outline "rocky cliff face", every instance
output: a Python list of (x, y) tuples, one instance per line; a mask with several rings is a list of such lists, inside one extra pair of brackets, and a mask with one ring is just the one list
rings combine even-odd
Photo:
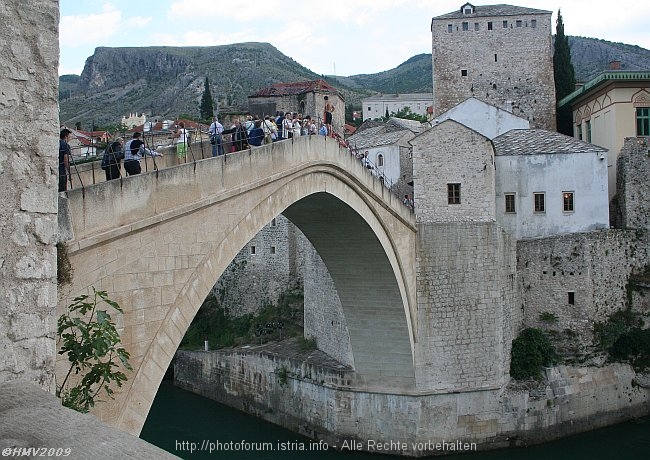
[(133, 112), (143, 112), (151, 115), (173, 118), (183, 114), (197, 116), (200, 99), (203, 93), (205, 76), (210, 80), (212, 96), (222, 109), (246, 109), (248, 95), (261, 87), (277, 82), (316, 79), (318, 75), (303, 67), (267, 43), (245, 43), (233, 45), (205, 47), (97, 48), (93, 56), (88, 58), (81, 76), (78, 80), (66, 76), (62, 77), (60, 96), (61, 122), (89, 124), (93, 120), (97, 125), (118, 124), (121, 116)]

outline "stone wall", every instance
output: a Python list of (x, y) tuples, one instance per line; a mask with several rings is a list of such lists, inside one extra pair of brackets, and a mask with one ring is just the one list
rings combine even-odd
[(418, 336), (416, 344), (417, 386), (421, 389), (444, 391), (463, 391), (503, 386), (508, 379), (511, 342), (519, 327), (521, 319), (516, 304), (515, 242), (495, 223), (451, 223), (447, 224), (422, 224), (418, 225), (417, 254), (417, 274)]
[(376, 452), (370, 440), (383, 443), (399, 443), (400, 447), (390, 447), (381, 453), (415, 456), (440, 453), (430, 446), (437, 443), (475, 443), (478, 450), (526, 445), (589, 430), (649, 413), (650, 390), (635, 384), (635, 374), (628, 365), (614, 364), (598, 368), (577, 368), (562, 366), (546, 369), (547, 384), (533, 398), (527, 390), (505, 389), (435, 394), (422, 392), (414, 393), (369, 392), (355, 386), (354, 372), (290, 357), (253, 351), (230, 350), (221, 352), (177, 352), (175, 364), (175, 382), (178, 386), (280, 425), (293, 431), (340, 448), (345, 440), (358, 441), (361, 449)]
[[(521, 240), (517, 242), (517, 261), (522, 307), (525, 313), (525, 325), (554, 331), (573, 342), (573, 348), (570, 352), (580, 355), (589, 352), (593, 343), (593, 327), (596, 322), (603, 322), (614, 312), (625, 308), (627, 304), (628, 286), (631, 274), (641, 272), (650, 261), (649, 239), (647, 233), (642, 231), (604, 230), (587, 233), (570, 234), (541, 239)], [(557, 321), (552, 320), (550, 315), (554, 315)]]
[[(413, 150), (413, 173), (415, 208), (418, 222), (490, 221), (495, 221), (495, 182), (494, 151), (489, 139), (466, 127), (452, 120), (447, 120), (426, 131), (412, 140)], [(448, 184), (460, 184), (460, 203), (450, 204), (448, 197)]]
[[(524, 14), (512, 16), (490, 17), (434, 18), (432, 22), (432, 40), (434, 116), (441, 114), (467, 99), (473, 97), (529, 120), (532, 128), (542, 128), (554, 131), (556, 126), (555, 111), (555, 94), (552, 52), (551, 11), (546, 14)], [(468, 23), (468, 30), (463, 30), (463, 22)], [(488, 31), (488, 22), (492, 22), (493, 29)], [(503, 28), (503, 21), (507, 21), (509, 27)], [(536, 27), (532, 27), (532, 20), (536, 20)], [(521, 27), (517, 27), (517, 21), (521, 21)], [(474, 30), (476, 23), (479, 30)]]
[(215, 285), (214, 292), (221, 305), (234, 316), (257, 312), (263, 306), (270, 303), (277, 303), (280, 294), (302, 284), (304, 259), (300, 254), (302, 250), (297, 247), (310, 244), (298, 229), (282, 216), (277, 216), (252, 239), (244, 247), (226, 269)]
[(0, 10), (0, 21), (3, 25), (0, 31), (0, 58), (4, 69), (0, 78), (0, 123), (3, 127), (0, 136), (0, 231), (4, 237), (0, 249), (0, 361), (0, 383), (20, 378), (32, 381), (49, 391), (53, 390), (57, 293), (56, 276), (57, 193), (58, 175), (58, 25), (59, 17), (58, 2), (40, 0), (27, 3), (15, 0), (6, 0)]
[(617, 226), (624, 228), (644, 228), (650, 231), (650, 183), (650, 146), (646, 138), (626, 138), (624, 144), (617, 161), (617, 202), (619, 215), (617, 221)]

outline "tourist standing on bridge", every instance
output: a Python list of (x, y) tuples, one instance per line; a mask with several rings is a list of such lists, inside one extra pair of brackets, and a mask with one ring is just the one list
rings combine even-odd
[(185, 128), (184, 122), (178, 122), (178, 128), (172, 138), (176, 139), (177, 155), (179, 159), (184, 159), (186, 155), (187, 149), (187, 145), (189, 141), (189, 137), (188, 132)]
[(271, 144), (277, 137), (277, 128), (269, 115), (266, 115), (262, 124), (262, 128), (264, 132), (264, 139), (263, 143), (266, 145)]
[(324, 119), (327, 127), (329, 137), (334, 137), (333, 128), (332, 124), (334, 107), (332, 103), (329, 100), (327, 95), (323, 97), (325, 102), (324, 109)]
[(248, 140), (247, 131), (245, 127), (238, 118), (235, 121), (235, 125), (232, 131), (232, 140), (234, 148), (234, 151), (238, 151), (243, 150), (248, 147)]
[(69, 137), (71, 133), (70, 129), (65, 128), (60, 131), (59, 156), (59, 166), (58, 170), (59, 174), (58, 192), (67, 191), (67, 184), (70, 177), (70, 169), (71, 149), (68, 143)]
[(258, 119), (254, 123), (254, 127), (250, 131), (248, 135), (248, 142), (251, 146), (255, 146), (257, 147), (261, 146), (264, 139), (264, 132), (262, 128), (262, 121)]
[(217, 117), (213, 117), (213, 121), (209, 128), (210, 140), (212, 147), (212, 156), (222, 155), (224, 154), (223, 143), (223, 138), (222, 134), (224, 130), (223, 125), (218, 121)]
[(124, 148), (124, 168), (128, 176), (129, 175), (136, 175), (141, 173), (141, 168), (140, 161), (147, 153), (151, 156), (163, 156), (155, 151), (152, 151), (146, 148), (144, 143), (141, 139), (142, 135), (140, 132), (134, 132), (132, 140), (128, 141)]
[(123, 144), (123, 139), (119, 136), (115, 141), (108, 146), (104, 154), (101, 165), (103, 170), (105, 171), (106, 181), (116, 179), (121, 176), (120, 170), (121, 166), (121, 161), (124, 157)]
[(291, 112), (287, 112), (284, 116), (282, 122), (282, 136), (284, 139), (288, 139), (292, 137), (293, 129), (292, 115)]

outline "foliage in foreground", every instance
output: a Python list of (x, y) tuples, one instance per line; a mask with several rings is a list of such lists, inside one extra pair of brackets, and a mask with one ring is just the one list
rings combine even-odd
[[(97, 398), (102, 391), (111, 398), (113, 397), (112, 382), (121, 387), (127, 377), (120, 369), (120, 365), (129, 370), (133, 370), (128, 361), (129, 353), (120, 345), (121, 339), (108, 311), (99, 309), (102, 303), (119, 312), (123, 311), (117, 303), (109, 299), (107, 293), (93, 289), (93, 296), (83, 295), (78, 297), (67, 307), (67, 311), (60, 316), (57, 323), (57, 334), (60, 347), (59, 355), (67, 355), (70, 366), (62, 383), (56, 386), (56, 396), (60, 398), (64, 406), (84, 413), (94, 406)], [(77, 385), (71, 386), (71, 380), (77, 381)], [(78, 374), (82, 379), (70, 377)]]
[(610, 361), (617, 362), (628, 362), (638, 371), (643, 371), (650, 368), (650, 330), (642, 328), (643, 322), (639, 314), (628, 309), (612, 313), (607, 322), (595, 324), (594, 331), (598, 339), (600, 348), (608, 352)]
[(533, 328), (525, 328), (512, 343), (510, 373), (513, 378), (520, 380), (532, 378), (538, 380), (541, 376), (541, 368), (555, 364), (557, 361), (557, 355), (553, 346), (544, 332), (541, 330)]

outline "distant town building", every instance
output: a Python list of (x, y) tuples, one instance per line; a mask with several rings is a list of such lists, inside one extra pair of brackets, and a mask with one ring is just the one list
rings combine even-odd
[(144, 113), (137, 115), (137, 113), (130, 113), (128, 117), (123, 116), (121, 120), (121, 125), (126, 127), (130, 129), (131, 128), (142, 125), (146, 122), (146, 117)]
[(408, 94), (380, 94), (362, 99), (362, 105), (363, 121), (370, 120), (374, 120), (386, 116), (386, 112), (390, 116), (408, 107), (412, 113), (426, 117), (427, 115), (427, 109), (433, 104), (433, 97), (432, 93), (412, 93)]
[(325, 102), (323, 97), (327, 96), (335, 109), (333, 113), (333, 124), (335, 131), (342, 135), (345, 122), (345, 100), (341, 93), (335, 88), (320, 78), (319, 80), (287, 83), (277, 83), (259, 90), (248, 97), (250, 114), (262, 117), (266, 115), (275, 115), (277, 111), (288, 112), (294, 112), (311, 117), (318, 122), (323, 120)]
[(617, 158), (624, 144), (625, 137), (650, 137), (650, 72), (624, 71), (610, 69), (591, 80), (558, 102), (560, 107), (570, 105), (573, 115), (574, 138), (575, 137), (608, 149), (609, 183), (609, 195), (611, 199), (615, 193), (616, 189)]
[(496, 221), (509, 233), (518, 239), (546, 237), (609, 228), (607, 181), (606, 149), (551, 131), (536, 129), (513, 129), (491, 140), (478, 132), (452, 119), (447, 119), (412, 139), (415, 207), (420, 220), (426, 222), (463, 222)]
[[(406, 194), (412, 195), (413, 191), (412, 182), (412, 162), (410, 154), (411, 150), (409, 142), (415, 135), (421, 131), (421, 123), (410, 120), (401, 120), (392, 117), (387, 123), (370, 121), (361, 126), (358, 131), (347, 139), (348, 144), (355, 154), (363, 155), (367, 152), (367, 157), (372, 174), (379, 178), (395, 195), (402, 197)], [(400, 122), (411, 122), (416, 125), (408, 123), (403, 124)]]
[(500, 109), (475, 98), (470, 98), (430, 121), (430, 125), (433, 126), (449, 119), (454, 120), (476, 131), (489, 139), (493, 139), (498, 136), (512, 129), (526, 129), (530, 128), (530, 124), (528, 120), (518, 117), (507, 111)]
[(507, 231), (518, 239), (543, 237), (609, 228), (609, 221), (606, 149), (573, 138), (560, 133), (536, 129), (515, 129), (492, 140), (495, 151), (496, 179), (496, 219)]
[(528, 120), (532, 127), (556, 130), (555, 92), (552, 53), (551, 11), (499, 4), (475, 6), (466, 2), (456, 11), (433, 18), (431, 24), (432, 46), (434, 118), (471, 97), (476, 98)]

